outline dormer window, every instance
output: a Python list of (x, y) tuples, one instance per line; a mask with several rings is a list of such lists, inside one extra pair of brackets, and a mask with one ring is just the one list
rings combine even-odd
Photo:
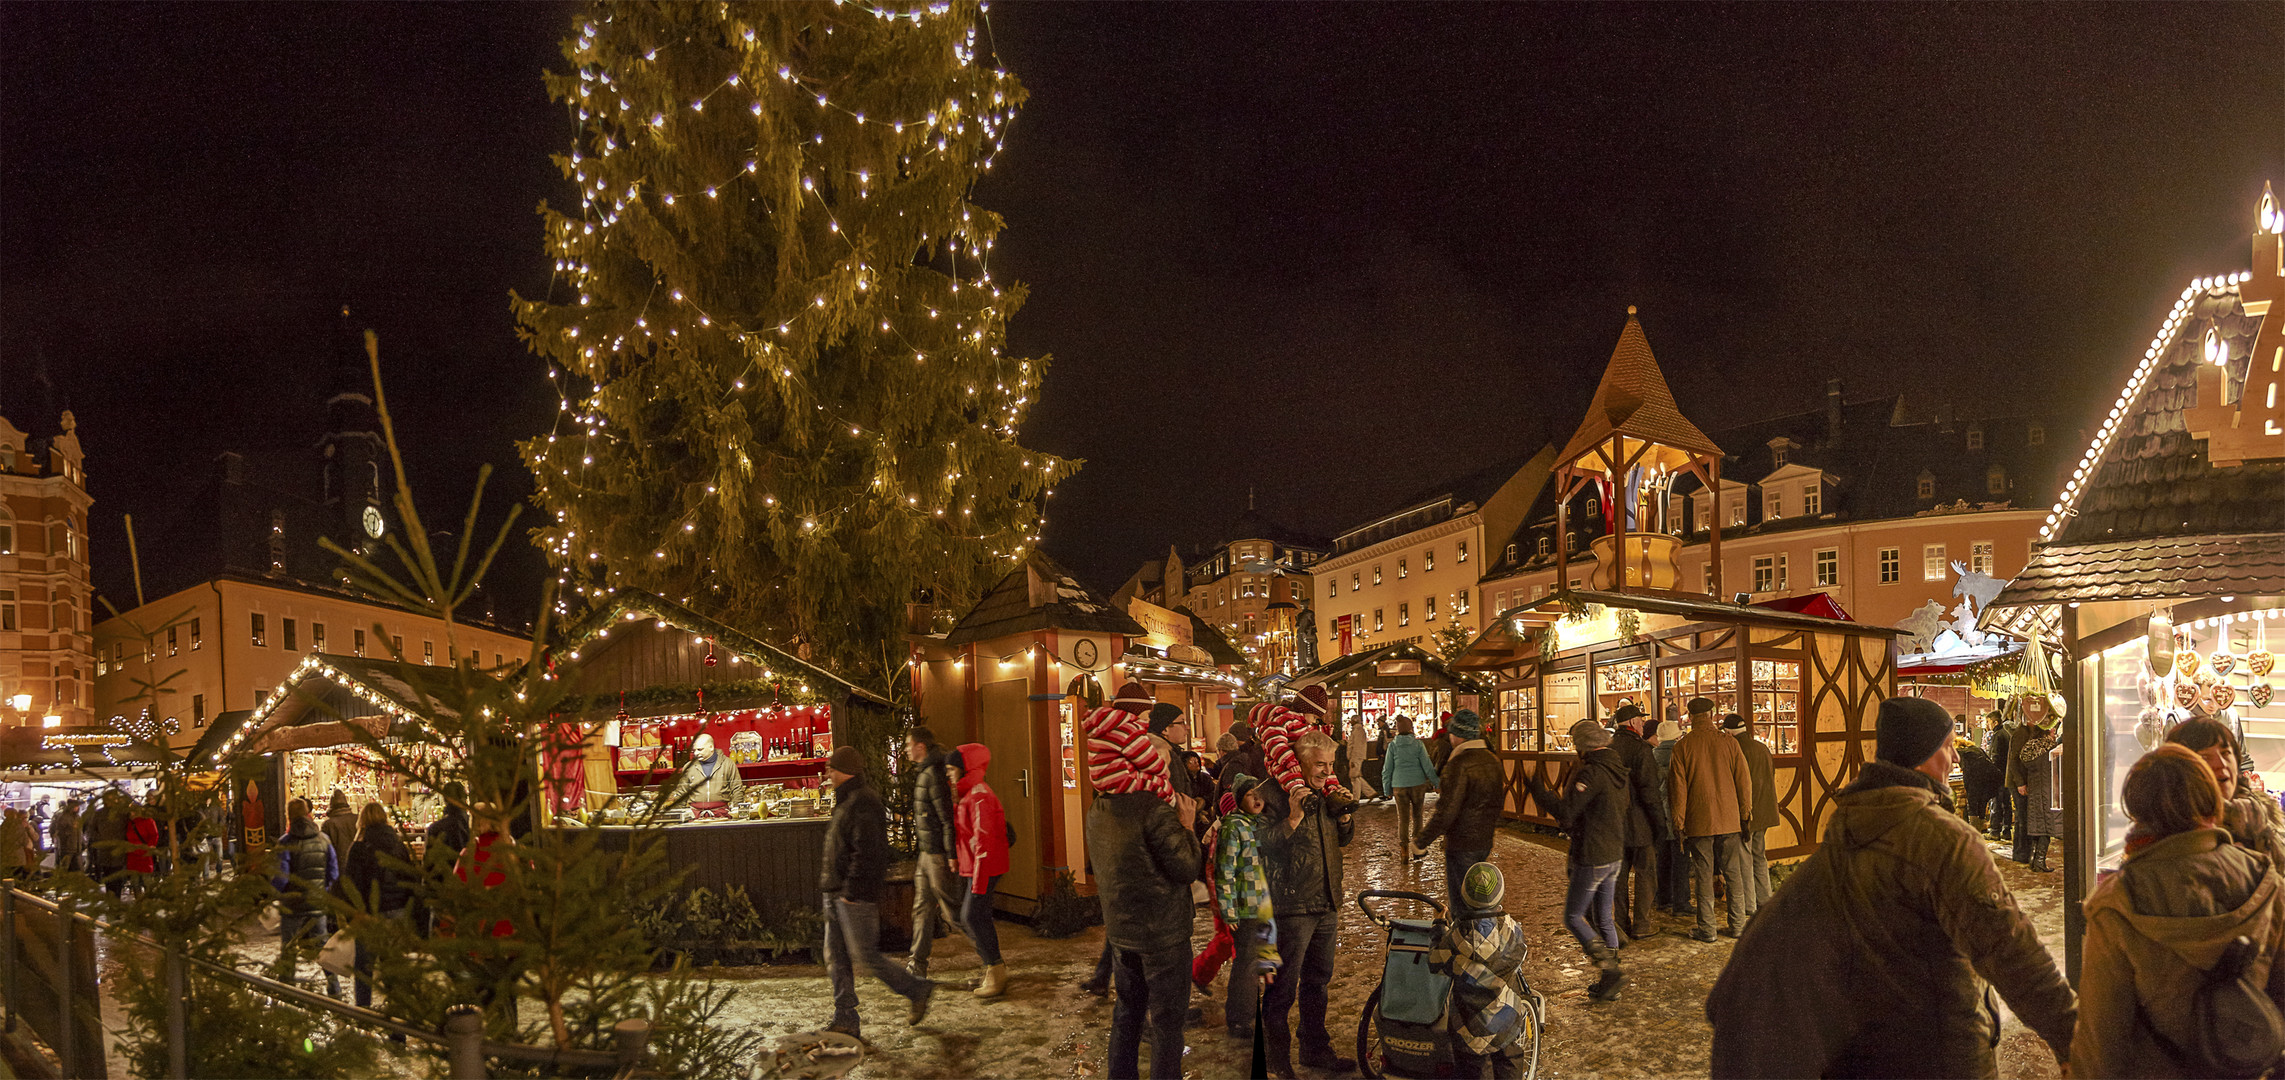
[[(1505, 552), (1505, 561), (1511, 564), (1516, 561), (1518, 553), (1518, 545), (1512, 542), (1506, 545)], [(1541, 553), (1544, 554), (1544, 540), (1542, 546)]]
[(1924, 469), (1917, 480), (1916, 491), (1916, 497), (1920, 499), (1933, 499), (1935, 495), (1936, 480), (1932, 471)]
[(1799, 448), (1799, 444), (1784, 436), (1780, 436), (1769, 441), (1768, 445), (1772, 453), (1773, 467), (1781, 468), (1789, 463), (1791, 450)]
[(1822, 513), (1821, 504), (1821, 484), (1813, 482), (1804, 486), (1802, 493), (1802, 514), (1806, 516), (1816, 516)]
[(1552, 541), (1550, 537), (1542, 535), (1538, 538), (1536, 552), (1537, 556), (1543, 558), (1549, 556), (1552, 552)]
[(2029, 427), (2027, 434), (2027, 444), (2031, 446), (2039, 446), (2045, 443), (2045, 432), (2043, 426), (2034, 424)]
[(1783, 505), (1782, 492), (1775, 490), (1764, 490), (1764, 520), (1774, 521), (1783, 517)]
[(1992, 495), (2004, 495), (2007, 489), (2007, 480), (2004, 468), (1996, 464), (1987, 468), (1987, 492)]

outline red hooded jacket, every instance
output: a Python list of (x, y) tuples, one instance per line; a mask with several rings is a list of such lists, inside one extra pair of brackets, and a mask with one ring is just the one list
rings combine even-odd
[(958, 747), (964, 769), (956, 784), (957, 800), (955, 815), (958, 872), (970, 880), (972, 892), (981, 895), (989, 891), (991, 878), (1008, 872), (1009, 862), (1006, 819), (1002, 805), (985, 779), (991, 751), (982, 744), (970, 743)]

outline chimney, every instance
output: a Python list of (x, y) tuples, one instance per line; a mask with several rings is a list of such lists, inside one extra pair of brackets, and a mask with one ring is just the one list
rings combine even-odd
[(1828, 379), (1826, 386), (1826, 415), (1828, 440), (1838, 442), (1842, 421), (1842, 382), (1838, 377)]

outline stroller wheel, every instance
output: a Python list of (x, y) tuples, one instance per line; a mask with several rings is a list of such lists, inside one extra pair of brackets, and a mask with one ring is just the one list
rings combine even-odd
[(1358, 1031), (1356, 1052), (1357, 1068), (1362, 1076), (1375, 1080), (1385, 1076), (1385, 1060), (1377, 1018), (1382, 989), (1376, 986), (1362, 1008)]

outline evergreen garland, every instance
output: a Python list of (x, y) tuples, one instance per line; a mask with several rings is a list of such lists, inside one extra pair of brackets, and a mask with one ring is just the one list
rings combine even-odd
[(547, 361), (564, 400), (556, 430), (521, 446), (548, 519), (536, 535), (557, 566), (565, 609), (603, 602), (614, 587), (637, 586), (778, 640), (809, 642), (819, 661), (878, 689), (892, 676), (879, 643), (897, 637), (908, 601), (924, 591), (943, 607), (962, 607), (1037, 541), (1043, 499), (1077, 464), (1021, 446), (1015, 437), (1048, 363), (1002, 354), (1005, 329), (1025, 290), (991, 275), (986, 261), (1002, 219), (967, 200), (1026, 92), (980, 48), (981, 6), (964, 0), (915, 7), (849, 3), (615, 4), (590, 7), (562, 48), (571, 68), (548, 83), (578, 125), (573, 149), (556, 160), (581, 193), (575, 213), (541, 208), (556, 276), (547, 298), (514, 300), (522, 338)]

